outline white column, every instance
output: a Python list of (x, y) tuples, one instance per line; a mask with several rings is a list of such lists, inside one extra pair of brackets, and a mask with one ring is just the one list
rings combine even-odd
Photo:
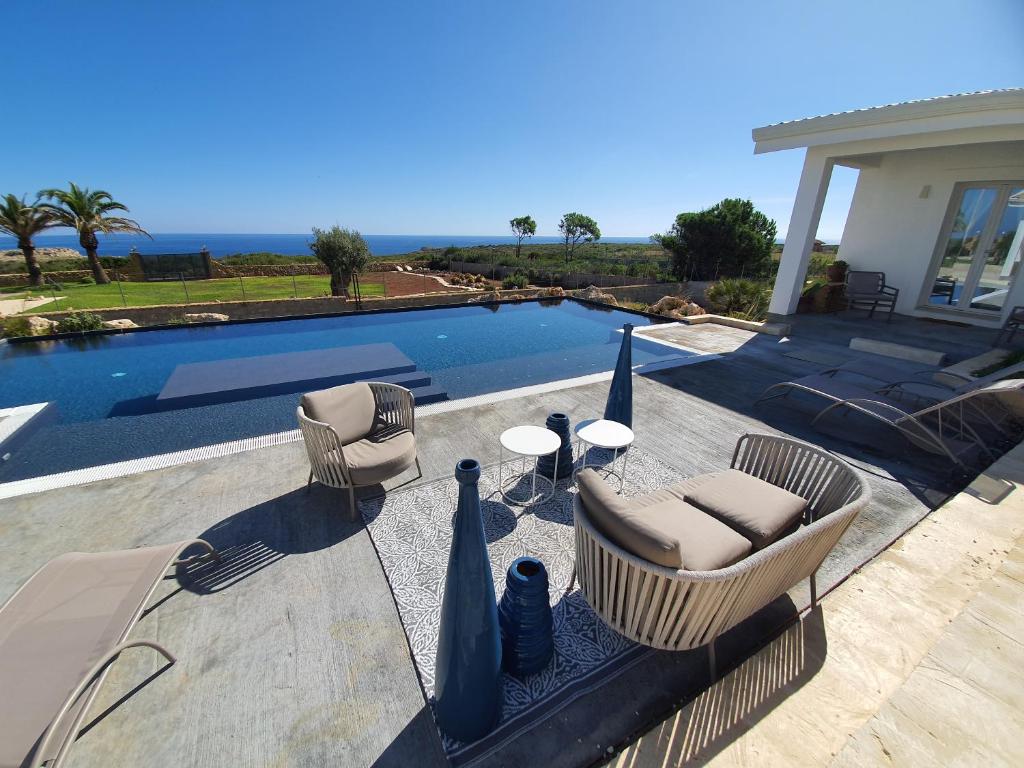
[(794, 315), (803, 288), (809, 259), (834, 165), (833, 160), (826, 155), (809, 148), (806, 154), (778, 272), (769, 308), (770, 313), (776, 315)]

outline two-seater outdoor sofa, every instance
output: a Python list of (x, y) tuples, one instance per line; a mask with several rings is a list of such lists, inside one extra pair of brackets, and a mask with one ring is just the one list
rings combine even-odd
[(729, 471), (698, 476), (639, 498), (621, 498), (594, 470), (583, 470), (578, 476), (579, 491), (574, 500), (576, 571), (584, 598), (609, 626), (638, 643), (666, 650), (687, 650), (707, 645), (714, 671), (714, 640), (806, 578), (811, 579), (811, 603), (816, 602), (815, 572), (871, 497), (865, 479), (844, 461), (815, 446), (787, 438), (748, 434), (739, 438)]

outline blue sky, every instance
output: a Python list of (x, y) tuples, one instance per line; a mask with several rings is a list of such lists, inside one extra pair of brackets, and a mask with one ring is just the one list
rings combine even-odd
[[(176, 0), (172, 2), (9, 2), (4, 12), (5, 97), (0, 115), (0, 191), (20, 194), (69, 181), (110, 190), (152, 232), (300, 232), (337, 222), (373, 234), (500, 234), (514, 215), (532, 213), (542, 234), (554, 234), (560, 214), (574, 209), (596, 217), (605, 235), (645, 235), (666, 229), (678, 212), (706, 207), (726, 196), (749, 197), (785, 230), (803, 156), (800, 150), (754, 157), (750, 129), (782, 120), (955, 92), (1024, 85), (1024, 2), (1014, 0), (891, 2), (606, 2), (562, 0), (507, 2), (349, 2)], [(830, 240), (840, 236), (856, 173), (838, 168), (818, 233)]]

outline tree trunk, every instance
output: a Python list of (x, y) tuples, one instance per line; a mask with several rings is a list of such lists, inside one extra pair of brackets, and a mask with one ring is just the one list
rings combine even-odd
[(350, 296), (348, 286), (351, 280), (351, 274), (338, 272), (332, 272), (330, 284), (332, 296), (341, 296), (349, 300)]
[(19, 242), (19, 247), (22, 251), (26, 262), (29, 276), (29, 285), (39, 287), (44, 286), (43, 273), (34, 253), (35, 248), (30, 240), (24, 240)]
[(94, 279), (97, 284), (109, 284), (110, 280), (100, 262), (97, 255), (98, 241), (94, 232), (82, 232), (80, 235), (80, 244), (86, 251), (88, 261), (93, 274)]
[(520, 258), (521, 248), (521, 244), (522, 240), (520, 237), (517, 241), (515, 256), (517, 260)]

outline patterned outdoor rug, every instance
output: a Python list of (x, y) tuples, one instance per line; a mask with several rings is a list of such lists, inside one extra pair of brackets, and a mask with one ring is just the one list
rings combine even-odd
[[(543, 560), (550, 577), (550, 601), (553, 608), (555, 655), (546, 670), (522, 679), (505, 674), (503, 712), (499, 726), (487, 737), (470, 745), (441, 737), (451, 762), (461, 764), (481, 757), (639, 660), (650, 650), (635, 644), (608, 628), (592, 611), (578, 589), (565, 595), (574, 560), (572, 501), (575, 491), (568, 478), (559, 482), (552, 500), (524, 509), (506, 504), (497, 491), (497, 466), (484, 468), (480, 483), (481, 506), (497, 598), (501, 600), (507, 567), (518, 557), (529, 555)], [(360, 509), (387, 575), (412, 652), (418, 675), (428, 700), (432, 701), (440, 613), (458, 486), (454, 478), (396, 492), (384, 498), (360, 502)], [(639, 495), (682, 480), (680, 473), (635, 446), (629, 452), (624, 496)], [(611, 454), (594, 448), (589, 463), (607, 461)]]

